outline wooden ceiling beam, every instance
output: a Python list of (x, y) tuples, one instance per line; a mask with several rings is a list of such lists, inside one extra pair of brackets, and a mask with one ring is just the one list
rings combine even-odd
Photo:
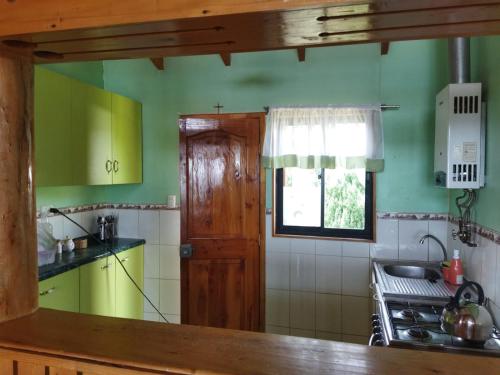
[(150, 60), (152, 63), (158, 70), (163, 71), (165, 68), (164, 58), (160, 57), (158, 58), (150, 58)]
[(219, 54), (225, 66), (231, 66), (231, 54), (228, 52), (223, 52)]
[(387, 55), (389, 53), (390, 43), (388, 42), (381, 42), (380, 46), (381, 54), (382, 55)]
[(306, 56), (306, 48), (304, 47), (299, 47), (298, 49), (297, 47), (297, 51), (298, 61), (301, 62), (305, 62)]

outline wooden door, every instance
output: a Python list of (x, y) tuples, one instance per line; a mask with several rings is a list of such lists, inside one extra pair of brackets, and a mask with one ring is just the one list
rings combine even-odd
[(190, 245), (192, 249), (192, 256), (181, 257), (181, 323), (236, 329), (253, 330), (261, 329), (261, 261), (260, 245), (261, 217), (262, 200), (259, 157), (261, 128), (264, 122), (262, 114), (232, 114), (228, 115), (203, 115), (182, 117), (180, 121), (180, 151), (181, 213), (181, 250)]
[(141, 103), (117, 94), (112, 94), (112, 138), (113, 160), (113, 184), (121, 184), (142, 183), (142, 107)]

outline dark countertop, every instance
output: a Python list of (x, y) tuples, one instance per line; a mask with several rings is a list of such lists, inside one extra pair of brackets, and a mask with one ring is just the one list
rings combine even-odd
[(119, 253), (132, 248), (145, 244), (145, 239), (115, 238), (113, 241), (105, 244), (99, 244), (90, 238), (88, 248), (74, 251), (70, 253), (65, 252), (61, 255), (56, 255), (56, 259), (54, 263), (39, 267), (39, 282), (49, 278), (79, 267), (92, 262), (100, 258), (111, 255), (110, 249), (116, 253)]

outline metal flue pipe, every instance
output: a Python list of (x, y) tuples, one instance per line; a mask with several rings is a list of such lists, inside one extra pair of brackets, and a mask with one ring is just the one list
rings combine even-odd
[(464, 37), (457, 37), (455, 38), (449, 38), (448, 44), (450, 75), (450, 83), (470, 83), (470, 38)]

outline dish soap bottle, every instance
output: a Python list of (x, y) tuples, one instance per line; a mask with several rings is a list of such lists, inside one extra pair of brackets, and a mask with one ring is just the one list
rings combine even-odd
[(457, 285), (461, 285), (463, 282), (463, 269), (462, 262), (460, 258), (460, 251), (456, 249), (454, 249), (453, 257), (449, 268), (449, 282), (452, 284)]

